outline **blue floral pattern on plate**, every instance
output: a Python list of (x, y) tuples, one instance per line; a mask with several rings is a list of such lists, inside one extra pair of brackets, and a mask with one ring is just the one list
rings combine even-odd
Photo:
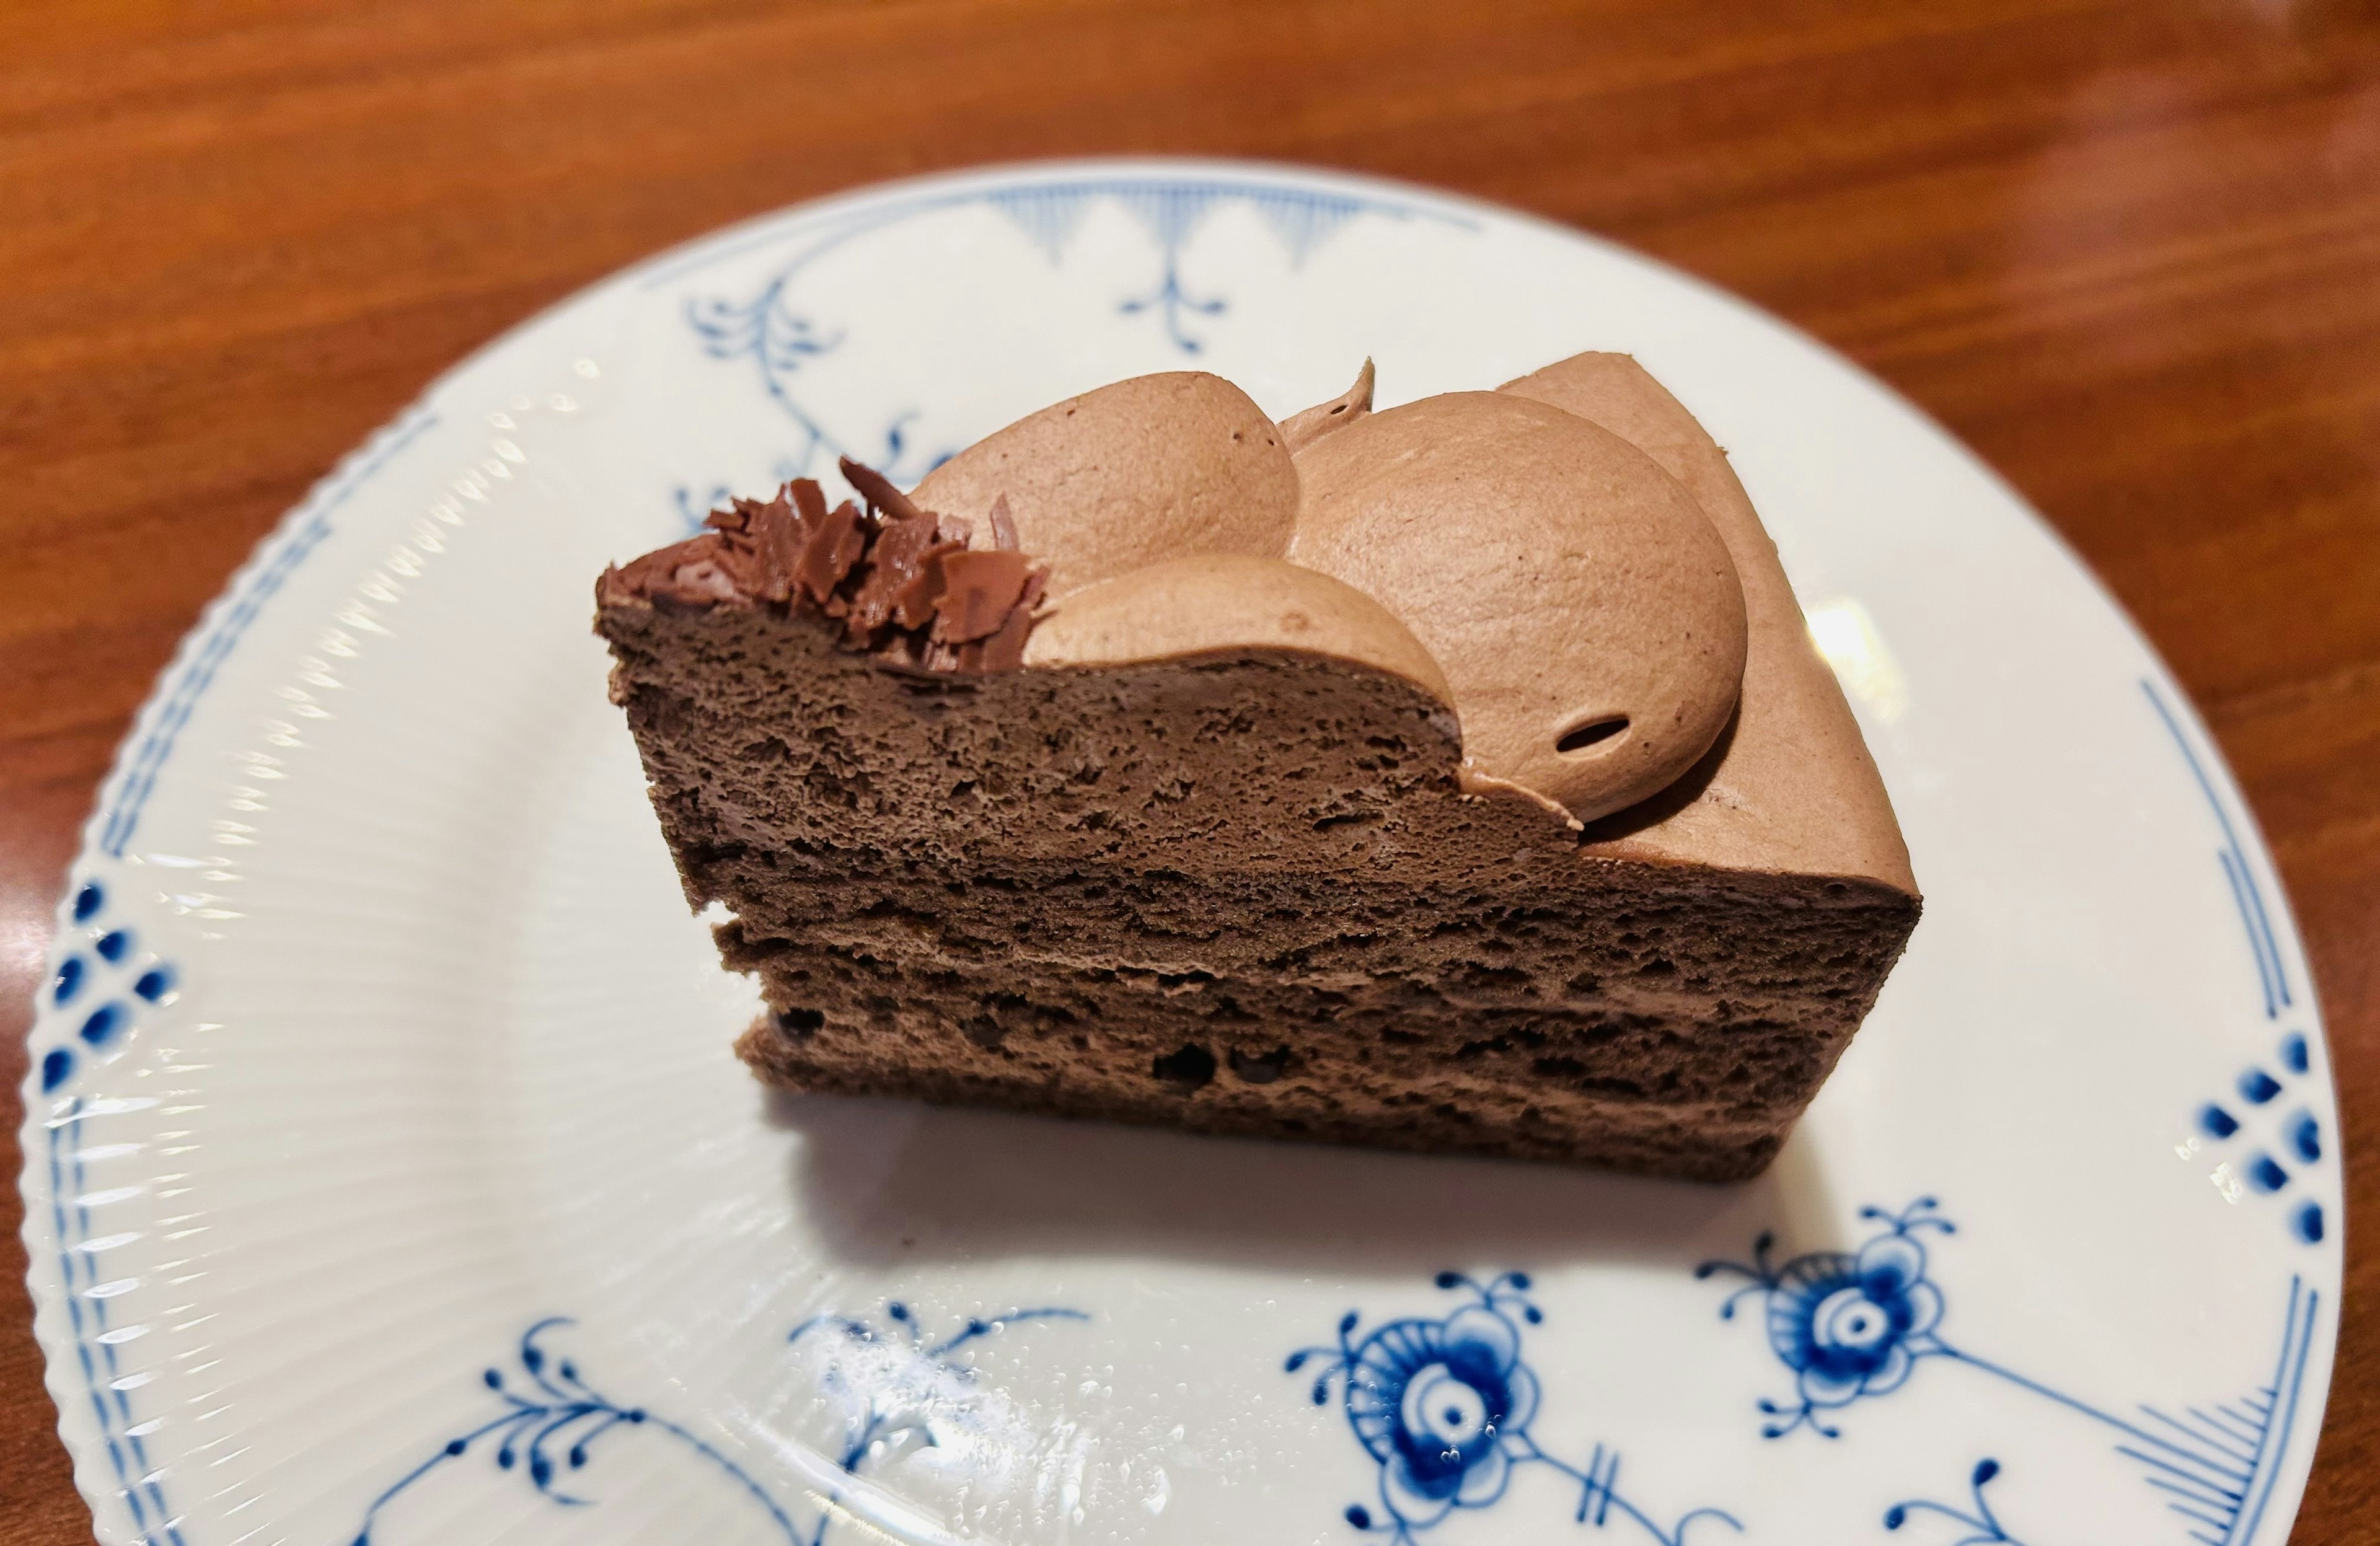
[(2023, 1542), (2008, 1533), (1985, 1494), (1985, 1490), (2002, 1471), (1998, 1460), (1987, 1457), (1976, 1464), (1970, 1477), (1971, 1508), (1927, 1500), (1911, 1500), (1893, 1505), (1884, 1516), (1885, 1529), (1897, 1531), (1916, 1519), (1931, 1514), (1964, 1530), (1951, 1546), (2024, 1546)]
[(1822, 1251), (1798, 1256), (1779, 1266), (1771, 1258), (1775, 1238), (1764, 1232), (1755, 1241), (1751, 1263), (1707, 1262), (1696, 1270), (1697, 1278), (1730, 1272), (1752, 1279), (1721, 1307), (1722, 1319), (1733, 1319), (1739, 1299), (1756, 1293), (1765, 1298), (1767, 1332), (1772, 1349), (1795, 1377), (1800, 1404), (1791, 1407), (1763, 1398), (1760, 1409), (1778, 1420), (1764, 1425), (1764, 1434), (1774, 1439), (1805, 1423), (1831, 1439), (1840, 1433), (1818, 1414), (1896, 1390), (1908, 1380), (1918, 1358), (1949, 1351), (1933, 1335), (1945, 1309), (1941, 1291), (1925, 1277), (1927, 1256), (1918, 1236), (1925, 1229), (1951, 1233), (1956, 1226), (1938, 1216), (1929, 1197), (1895, 1214), (1866, 1207), (1861, 1216), (1888, 1226), (1856, 1252)]
[[(953, 1358), (960, 1349), (1014, 1325), (1034, 1321), (1088, 1321), (1087, 1312), (1056, 1307), (1013, 1310), (994, 1319), (969, 1317), (956, 1333), (939, 1337), (929, 1333), (916, 1312), (903, 1301), (894, 1300), (885, 1309), (891, 1329), (880, 1329), (863, 1320), (833, 1315), (818, 1316), (796, 1326), (787, 1337), (790, 1346), (810, 1339), (833, 1337), (859, 1347), (897, 1344), (905, 1347), (928, 1374), (946, 1376), (963, 1384), (974, 1382), (975, 1370)], [(917, 1435), (928, 1444), (934, 1443), (929, 1420), (920, 1416), (903, 1390), (856, 1389), (839, 1364), (830, 1364), (821, 1376), (821, 1387), (830, 1394), (856, 1397), (857, 1413), (850, 1422), (839, 1463), (844, 1471), (856, 1474), (865, 1459), (905, 1436)]]
[[(2248, 1066), (2234, 1078), (2230, 1092), (2198, 1107), (2192, 1132), (2175, 1147), (2180, 1157), (2189, 1161), (2209, 1146), (2229, 1144), (2248, 1125), (2267, 1122), (2271, 1146), (2221, 1159), (2207, 1178), (2227, 1199), (2235, 1203), (2251, 1195), (2287, 1199), (2287, 1228), (2303, 1246), (2321, 1246), (2328, 1230), (2324, 1204), (2301, 1188), (2291, 1191), (2291, 1165), (2304, 1170), (2321, 1166), (2325, 1156), (2321, 1124), (2309, 1105), (2278, 1104), (2289, 1080), (2303, 1079), (2311, 1071), (2313, 1041), (2302, 1030), (2285, 1033), (2276, 1049), (2282, 1077), (2277, 1078), (2261, 1064)], [(2216, 853), (2255, 965), (2264, 1017), (2269, 1022), (2298, 1011), (2298, 997), (2255, 870), (2238, 835), (2246, 818), (2235, 821), (2215, 778), (2194, 746), (2181, 717), (2152, 680), (2139, 683), (2157, 720), (2177, 749), (2213, 816), (2221, 843)]]
[[(1206, 346), (1190, 321), (1219, 319), (1231, 308), (1226, 296), (1194, 294), (1182, 278), (1183, 255), (1192, 236), (1213, 209), (1235, 202), (1252, 207), (1296, 264), (1357, 214), (1447, 222), (1448, 215), (1399, 200), (1232, 180), (1095, 176), (931, 195), (869, 209), (809, 236), (754, 291), (740, 296), (706, 296), (687, 300), (685, 316), (708, 355), (720, 360), (749, 362), (762, 389), (795, 426), (798, 439), (771, 472), (777, 482), (807, 475), (818, 456), (853, 456), (902, 483), (913, 482), (960, 449), (951, 445), (929, 451), (916, 445), (909, 428), (919, 414), (914, 408), (898, 414), (871, 444), (855, 445), (838, 437), (805, 401), (795, 380), (806, 365), (842, 347), (848, 334), (818, 320), (796, 297), (797, 284), (812, 264), (852, 240), (929, 212), (971, 205), (990, 206), (1010, 219), (1054, 264), (1090, 206), (1111, 200), (1129, 212), (1156, 246), (1160, 272), (1151, 290), (1116, 300), (1117, 317), (1159, 319), (1172, 347), (1184, 356), (1197, 356)], [(680, 512), (690, 526), (730, 491), (722, 485), (699, 501), (690, 487), (675, 490)]]
[(1691, 1527), (1704, 1522), (1742, 1529), (1733, 1516), (1715, 1508), (1694, 1509), (1667, 1528), (1615, 1491), (1619, 1454), (1600, 1444), (1585, 1466), (1573, 1466), (1541, 1450), (1528, 1430), (1540, 1401), (1538, 1380), (1522, 1356), (1522, 1325), (1542, 1323), (1544, 1314), (1528, 1297), (1528, 1274), (1510, 1271), (1484, 1283), (1449, 1270), (1435, 1279), (1439, 1290), (1463, 1293), (1471, 1300), (1441, 1318), (1410, 1317), (1385, 1322), (1359, 1338), (1360, 1312), (1351, 1310), (1339, 1322), (1335, 1345), (1303, 1348), (1290, 1355), (1283, 1367), (1293, 1373), (1323, 1359), (1310, 1391), (1315, 1405), (1326, 1405), (1336, 1383), (1354, 1435), (1377, 1465), (1380, 1516), (1362, 1504), (1348, 1506), (1343, 1516), (1357, 1530), (1385, 1535), (1396, 1546), (1407, 1546), (1458, 1509), (1483, 1510), (1501, 1501), (1516, 1466), (1539, 1465), (1562, 1474), (1580, 1488), (1577, 1522), (1602, 1527), (1616, 1514), (1663, 1546), (1682, 1546)]
[[(503, 1408), (492, 1418), (450, 1439), (379, 1494), (370, 1504), (351, 1546), (370, 1546), (382, 1511), (440, 1468), (493, 1440), (486, 1451), (499, 1470), (524, 1476), (538, 1493), (562, 1507), (587, 1507), (595, 1501), (567, 1489), (570, 1475), (583, 1470), (601, 1453), (598, 1443), (618, 1429), (646, 1429), (661, 1432), (699, 1457), (752, 1500), (791, 1546), (821, 1546), (837, 1517), (841, 1492), (827, 1493), (815, 1521), (806, 1531), (753, 1473), (698, 1434), (642, 1405), (624, 1405), (601, 1393), (581, 1373), (575, 1359), (548, 1347), (547, 1338), (576, 1324), (569, 1317), (549, 1316), (533, 1323), (517, 1340), (514, 1372), (491, 1365), (480, 1379)], [(907, 1304), (893, 1300), (886, 1309), (896, 1332), (881, 1332), (863, 1319), (822, 1315), (803, 1323), (787, 1335), (791, 1345), (818, 1335), (868, 1346), (898, 1335), (933, 1372), (965, 1383), (975, 1380), (975, 1369), (954, 1358), (961, 1349), (1018, 1323), (1034, 1321), (1087, 1321), (1087, 1313), (1062, 1307), (1015, 1310), (995, 1317), (969, 1317), (956, 1335), (930, 1339)], [(843, 1473), (856, 1476), (866, 1461), (905, 1431), (920, 1426), (876, 1393), (868, 1393), (866, 1418), (854, 1427), (836, 1463)], [(838, 1372), (830, 1367), (824, 1383), (834, 1389)]]
[(63, 947), (42, 996), (47, 1007), (67, 1012), (75, 1032), (34, 1056), (41, 1094), (57, 1094), (88, 1063), (110, 1061), (127, 1049), (145, 1011), (170, 1004), (177, 995), (181, 973), (175, 962), (145, 948), (132, 926), (108, 921), (109, 891), (103, 880), (90, 876), (75, 888), (67, 912), (71, 927), (59, 940)]
[(596, 1391), (579, 1373), (574, 1359), (549, 1352), (544, 1338), (575, 1323), (566, 1317), (547, 1317), (524, 1331), (516, 1348), (517, 1380), (493, 1365), (483, 1371), (482, 1382), (503, 1405), (499, 1416), (450, 1440), (382, 1492), (370, 1505), (352, 1546), (370, 1546), (374, 1528), (383, 1509), (448, 1462), (464, 1457), (483, 1440), (495, 1441), (490, 1453), (498, 1469), (524, 1475), (539, 1493), (558, 1504), (582, 1508), (593, 1501), (563, 1489), (563, 1473), (582, 1470), (597, 1454), (596, 1443), (616, 1428), (650, 1427), (666, 1434), (710, 1462), (748, 1493), (768, 1514), (789, 1542), (804, 1543), (793, 1521), (749, 1473), (694, 1432), (639, 1406), (622, 1406)]
[[(2319, 1305), (2319, 1293), (2293, 1279), (2273, 1380), (2240, 1399), (2174, 1415), (2143, 1404), (2135, 1420), (1957, 1347), (1939, 1335), (1946, 1298), (1930, 1278), (1923, 1232), (1956, 1232), (1927, 1196), (1897, 1212), (1866, 1206), (1861, 1218), (1882, 1226), (1854, 1252), (1821, 1250), (1777, 1262), (1772, 1233), (1758, 1236), (1749, 1262), (1708, 1261), (1695, 1270), (1699, 1279), (1726, 1274), (1749, 1280), (1721, 1305), (1720, 1318), (1730, 1321), (1746, 1297), (1762, 1300), (1770, 1350), (1795, 1378), (1798, 1404), (1760, 1399), (1764, 1436), (1775, 1440), (1805, 1426), (1831, 1440), (1842, 1436), (1831, 1417), (1861, 1401), (1888, 1396), (1905, 1385), (1922, 1359), (1959, 1363), (2094, 1421), (2116, 1434), (2118, 1453), (2140, 1465), (2195, 1540), (2210, 1546), (2240, 1546), (2253, 1535), (2287, 1450)], [(1978, 1528), (1999, 1529), (1980, 1494), (1999, 1467), (1987, 1459), (1974, 1472)], [(1892, 1528), (1914, 1511), (1955, 1514), (1944, 1505), (1916, 1501), (1895, 1507), (1886, 1522)], [(1996, 1532), (1969, 1539), (1985, 1542), (2009, 1539)]]
[(136, 1417), (132, 1393), (144, 1380), (126, 1373), (118, 1354), (126, 1336), (111, 1307), (115, 1296), (99, 1263), (103, 1252), (124, 1238), (95, 1225), (85, 1170), (85, 1126), (93, 1116), (116, 1115), (156, 1104), (153, 1096), (91, 1099), (73, 1088), (84, 1074), (124, 1057), (139, 1039), (152, 1012), (174, 1005), (181, 990), (178, 964), (150, 948), (115, 906), (114, 879), (88, 872), (71, 890), (50, 974), (37, 1002), (72, 1029), (30, 1053), (39, 1096), (52, 1103), (43, 1121), (51, 1226), (60, 1248), (57, 1263), (86, 1392), (125, 1504), (152, 1546), (186, 1546), (177, 1511), (171, 1505), (146, 1438), (152, 1427)]

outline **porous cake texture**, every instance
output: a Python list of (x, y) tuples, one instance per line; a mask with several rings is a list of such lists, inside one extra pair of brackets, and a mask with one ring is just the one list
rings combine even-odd
[(907, 1096), (1228, 1132), (1577, 1162), (1710, 1181), (1745, 1178), (1766, 1166), (1865, 1015), (1918, 918), (1918, 896), (1881, 782), (1740, 484), (1691, 416), (1624, 356), (1582, 356), (1506, 387), (1371, 413), (1369, 384), (1276, 426), (1230, 383), (1193, 372), (1138, 379), (1053, 406), (968, 450), (908, 493), (847, 465), (858, 500), (831, 509), (814, 483), (719, 513), (703, 534), (603, 574), (596, 622), (691, 904), (725, 903), (722, 959), (758, 975), (770, 1012), (738, 1045), (759, 1076), (794, 1090)]

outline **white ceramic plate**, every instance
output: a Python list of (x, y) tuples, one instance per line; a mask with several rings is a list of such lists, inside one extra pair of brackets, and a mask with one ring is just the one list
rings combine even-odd
[[(85, 838), (34, 1033), (23, 1182), (38, 1329), (78, 1477), (106, 1542), (1761, 1542), (2278, 1543), (2315, 1448), (2340, 1275), (2338, 1130), (2312, 986), (2272, 869), (2206, 736), (2143, 641), (2009, 490), (1919, 414), (1811, 342), (1724, 296), (1577, 234), (1413, 188), (1283, 169), (1166, 162), (1038, 165), (895, 186), (773, 215), (630, 270), (487, 348), (354, 456), (285, 523), (188, 638), (128, 739)], [(860, 454), (905, 477), (1025, 410), (1120, 376), (1193, 364), (1231, 376), (1278, 413), (1337, 393), (1369, 353), (1387, 401), (1491, 383), (1586, 347), (1633, 351), (1730, 446), (1885, 769), (1928, 899), (1925, 919), (1864, 1033), (1769, 1176), (1732, 1190), (762, 1093), (728, 1051), (756, 1001), (682, 903), (589, 622), (598, 570), (683, 533), (714, 498)]]

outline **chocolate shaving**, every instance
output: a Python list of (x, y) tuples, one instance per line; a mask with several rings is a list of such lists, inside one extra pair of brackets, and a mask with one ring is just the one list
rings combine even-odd
[(940, 560), (945, 590), (934, 602), (936, 616), (933, 637), (955, 645), (984, 638), (995, 633), (1020, 599), (1030, 562), (1019, 552), (968, 550), (951, 554)]
[(708, 527), (735, 537), (749, 534), (753, 517), (765, 507), (762, 501), (739, 497), (732, 500), (730, 509), (710, 512), (703, 524)]
[(839, 468), (845, 478), (873, 509), (900, 520), (913, 519), (924, 513), (883, 475), (846, 456), (839, 459)]
[(1026, 646), (1035, 622), (1031, 608), (1047, 571), (1039, 571), (1028, 578), (1025, 595), (1010, 611), (999, 629), (978, 645), (968, 645), (962, 649), (978, 651), (977, 660), (965, 669), (986, 671), (1002, 671), (1019, 669), (1023, 663)]
[(599, 584), (599, 598), (609, 601), (632, 594), (687, 605), (706, 605), (737, 596), (744, 576), (733, 546), (720, 533), (710, 531), (639, 557), (622, 568), (608, 568)]
[(794, 512), (792, 501), (782, 491), (776, 499), (757, 508), (748, 519), (747, 531), (753, 539), (759, 574), (758, 594), (765, 600), (781, 603), (790, 599), (794, 577), (808, 537)]
[(914, 614), (921, 604), (928, 605), (941, 588), (932, 561), (942, 552), (961, 550), (941, 540), (938, 519), (924, 513), (887, 523), (868, 554), (865, 574), (851, 601), (846, 632), (855, 642), (865, 641), (901, 610)]
[(638, 598), (650, 598), (656, 584), (674, 567), (678, 549), (674, 545), (638, 557), (625, 565), (608, 565), (598, 580), (597, 598), (600, 606), (616, 605)]
[(869, 541), (857, 507), (847, 500), (824, 515), (813, 530), (793, 575), (806, 596), (837, 616), (847, 609), (847, 603), (835, 592), (866, 550)]
[(1014, 670), (1019, 668), (1049, 574), (1015, 550), (1016, 533), (1003, 499), (990, 512), (997, 550), (971, 551), (969, 523), (921, 510), (874, 470), (848, 462), (844, 471), (870, 508), (847, 501), (831, 510), (815, 480), (795, 479), (767, 501), (739, 498), (710, 514), (696, 536), (604, 571), (598, 584), (598, 603), (608, 607), (639, 601), (704, 609), (722, 603), (808, 608), (843, 621), (843, 640), (891, 665), (945, 672)]
[(934, 619), (936, 604), (947, 586), (941, 561), (948, 555), (965, 550), (961, 544), (942, 540), (928, 550), (915, 575), (894, 598), (893, 620), (904, 629), (926, 629)]

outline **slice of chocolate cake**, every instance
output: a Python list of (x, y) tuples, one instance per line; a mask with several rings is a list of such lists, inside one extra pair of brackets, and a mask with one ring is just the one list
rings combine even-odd
[(771, 1013), (738, 1045), (763, 1079), (796, 1090), (903, 1095), (1232, 1132), (1574, 1161), (1718, 1181), (1765, 1166), (1864, 1016), (1915, 923), (1919, 899), (1881, 782), (1740, 484), (1691, 416), (1625, 356), (1585, 355), (1488, 393), (1454, 393), (1373, 414), (1369, 367), (1350, 394), (1276, 425), (1229, 382), (1192, 372), (1140, 378), (1052, 406), (964, 452), (905, 496), (865, 467), (844, 467), (861, 501), (832, 507), (809, 481), (711, 516), (709, 531), (603, 574), (597, 622), (690, 903), (724, 902), (723, 958), (759, 975)]

